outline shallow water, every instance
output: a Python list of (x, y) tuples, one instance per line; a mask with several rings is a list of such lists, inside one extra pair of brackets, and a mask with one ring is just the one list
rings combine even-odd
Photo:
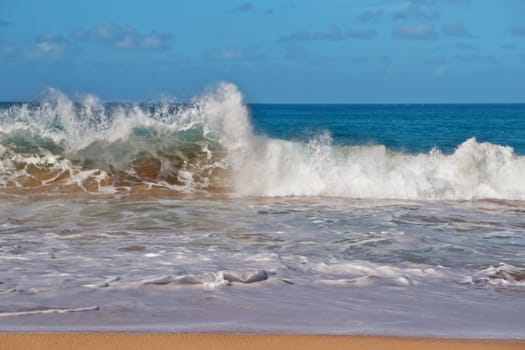
[(522, 338), (525, 318), (521, 309), (525, 295), (525, 251), (523, 202), (418, 202), (314, 198), (300, 199), (222, 198), (218, 199), (152, 200), (111, 200), (62, 199), (37, 202), (17, 198), (1, 205), (0, 257), (4, 271), (0, 281), (0, 326), (1, 330), (66, 331), (91, 330), (277, 332), (374, 334)]

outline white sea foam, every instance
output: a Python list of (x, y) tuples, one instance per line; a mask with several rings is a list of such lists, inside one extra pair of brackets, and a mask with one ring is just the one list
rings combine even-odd
[(140, 288), (150, 286), (177, 286), (181, 287), (188, 286), (195, 286), (210, 289), (237, 284), (250, 284), (267, 280), (270, 275), (264, 270), (256, 270), (247, 272), (229, 271), (205, 272), (202, 273), (190, 274), (166, 275), (146, 278), (136, 282), (121, 281), (120, 278), (101, 282), (84, 284), (83, 286), (89, 288), (104, 288), (113, 287), (117, 289)]
[(486, 284), (502, 286), (525, 286), (525, 269), (521, 268), (509, 264), (501, 263), (494, 266), (492, 265), (480, 271), (474, 276), (467, 279), (467, 282), (478, 284)]
[(360, 198), (409, 199), (428, 199), (432, 200), (447, 199), (494, 199), (525, 200), (525, 181), (522, 176), (525, 171), (525, 158), (515, 155), (511, 147), (477, 142), (474, 137), (459, 145), (454, 154), (446, 155), (435, 149), (427, 154), (408, 154), (390, 151), (383, 146), (357, 146), (343, 147), (334, 145), (329, 134), (325, 133), (305, 143), (286, 141), (257, 136), (252, 133), (240, 94), (233, 86), (229, 85), (214, 96), (212, 105), (216, 115), (221, 113), (226, 136), (221, 141), (229, 152), (236, 191), (243, 195), (268, 196), (328, 196)]
[(242, 194), (268, 196), (331, 196), (359, 198), (412, 199), (481, 199), (486, 198), (516, 200), (525, 200), (525, 182), (521, 176), (525, 171), (525, 158), (514, 155), (513, 148), (486, 143), (479, 143), (473, 138), (462, 143), (453, 154), (445, 155), (436, 150), (428, 154), (408, 154), (393, 152), (381, 146), (336, 147), (324, 138), (305, 144), (266, 139), (254, 140), (249, 151), (243, 153), (241, 165), (235, 172), (236, 189)]
[(0, 312), (0, 317), (26, 316), (38, 315), (49, 314), (60, 314), (72, 312), (78, 312), (95, 311), (99, 310), (99, 306), (91, 306), (93, 307), (71, 308), (45, 308), (34, 310), (28, 310), (8, 312)]
[(367, 286), (380, 284), (384, 284), (398, 286), (412, 286), (417, 285), (423, 282), (449, 281), (458, 277), (451, 275), (451, 272), (443, 268), (436, 268), (432, 267), (424, 268), (415, 265), (399, 266), (380, 264), (357, 260), (351, 261), (312, 262), (306, 260), (296, 269), (302, 270), (305, 275), (320, 277), (314, 282), (322, 284), (337, 285), (345, 286), (349, 285), (356, 286)]
[[(2, 146), (0, 150), (0, 186), (21, 175), (24, 170), (14, 171), (16, 163), (50, 164), (72, 174), (71, 183), (81, 184), (85, 177), (90, 175), (71, 163), (87, 159), (104, 172), (115, 168), (135, 174), (129, 164), (146, 154), (159, 160), (161, 164), (159, 177), (154, 184), (178, 191), (209, 188), (211, 181), (208, 176), (214, 168), (226, 169), (229, 175), (221, 180), (225, 186), (233, 185), (233, 191), (240, 195), (257, 196), (328, 196), (358, 198), (435, 200), (461, 200), (484, 199), (525, 200), (525, 157), (516, 155), (511, 147), (477, 142), (474, 137), (460, 144), (453, 154), (443, 154), (437, 149), (425, 154), (410, 154), (392, 151), (382, 146), (336, 146), (327, 132), (306, 142), (293, 142), (261, 136), (254, 133), (242, 95), (234, 84), (223, 83), (207, 93), (194, 99), (191, 105), (175, 107), (163, 104), (152, 109), (137, 105), (119, 105), (111, 111), (94, 96), (86, 95), (76, 106), (66, 95), (51, 89), (49, 98), (36, 107), (26, 105), (13, 109), (0, 111), (1, 134), (35, 143), (38, 138), (52, 140), (55, 146), (64, 149), (60, 155), (52, 154), (37, 143), (38, 151), (28, 154), (16, 154)], [(184, 153), (179, 144), (173, 142), (178, 136), (195, 146), (205, 159), (196, 160)], [(174, 174), (180, 184), (168, 183), (162, 179)], [(189, 142), (187, 136), (181, 137), (184, 132), (197, 132)], [(107, 175), (97, 172), (99, 181)], [(176, 170), (172, 156), (178, 157)], [(142, 128), (145, 135), (137, 136)]]

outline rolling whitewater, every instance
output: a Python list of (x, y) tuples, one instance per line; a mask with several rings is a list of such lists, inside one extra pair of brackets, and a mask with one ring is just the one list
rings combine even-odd
[(497, 338), (523, 338), (525, 283), (525, 105), (294, 105), (246, 104), (238, 87), (225, 82), (186, 103), (104, 103), (92, 94), (73, 99), (53, 89), (40, 102), (0, 104), (0, 331), (90, 331), (247, 332), (320, 333)]

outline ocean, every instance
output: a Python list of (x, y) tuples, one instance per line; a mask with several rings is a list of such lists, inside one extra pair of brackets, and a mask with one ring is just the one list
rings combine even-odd
[(103, 103), (93, 94), (74, 99), (52, 89), (41, 102), (0, 104), (0, 331), (79, 331), (285, 333), (305, 333), (492, 338), (525, 338), (525, 108), (524, 104), (426, 105), (299, 105), (245, 104), (241, 90), (225, 82), (186, 103)]

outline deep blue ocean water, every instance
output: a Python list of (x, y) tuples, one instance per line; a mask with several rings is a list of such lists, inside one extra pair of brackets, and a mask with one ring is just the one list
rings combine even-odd
[(392, 150), (412, 153), (427, 152), (436, 147), (444, 153), (452, 153), (456, 147), (468, 139), (474, 137), (480, 142), (489, 142), (495, 144), (512, 146), (517, 154), (525, 154), (525, 104), (426, 104), (332, 105), (300, 105), (292, 104), (286, 105), (254, 104), (249, 106), (253, 122), (256, 132), (278, 138), (298, 141), (307, 139), (328, 130), (336, 144), (345, 145), (383, 145)]

